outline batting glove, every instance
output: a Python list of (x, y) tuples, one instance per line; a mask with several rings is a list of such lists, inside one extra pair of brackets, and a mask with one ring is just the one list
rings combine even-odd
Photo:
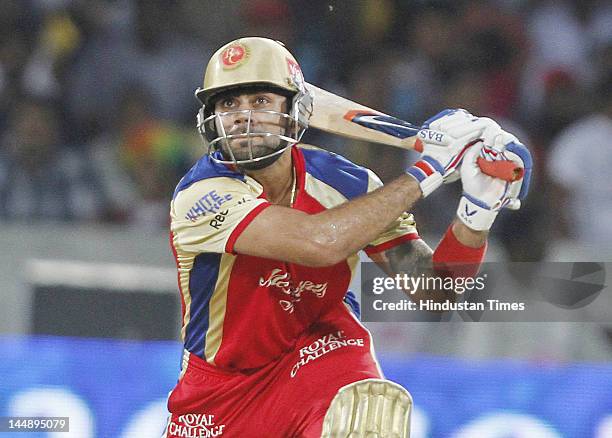
[(460, 165), (467, 150), (477, 142), (486, 127), (490, 125), (490, 119), (479, 118), (462, 109), (446, 109), (426, 121), (418, 132), (415, 149), (422, 152), (422, 157), (406, 172), (416, 179), (420, 186), (424, 197), (428, 196), (444, 182), (450, 182), (459, 178), (459, 173), (456, 171)]
[[(498, 128), (491, 127), (483, 132), (483, 141), (471, 148), (465, 153), (461, 170), (461, 178), (463, 189), (463, 194), (456, 214), (465, 225), (474, 230), (483, 231), (490, 229), (497, 215), (502, 208), (506, 208), (516, 210), (520, 208), (521, 200), (526, 197), (529, 187), (532, 168), (532, 159), (529, 150), (512, 135)], [(478, 163), (479, 159), (490, 162), (502, 160), (512, 161), (523, 170), (521, 178), (513, 182), (509, 182), (488, 176), (482, 172)]]

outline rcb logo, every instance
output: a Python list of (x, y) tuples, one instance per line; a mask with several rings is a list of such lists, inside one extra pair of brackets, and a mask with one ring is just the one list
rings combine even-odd
[(249, 53), (247, 47), (239, 43), (235, 43), (237, 44), (233, 44), (224, 50), (221, 54), (222, 63), (224, 69), (232, 69), (237, 67), (242, 64), (248, 59)]

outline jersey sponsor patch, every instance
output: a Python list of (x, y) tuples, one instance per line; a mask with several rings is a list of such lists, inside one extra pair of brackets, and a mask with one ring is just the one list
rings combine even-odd
[(259, 212), (262, 205), (269, 205), (265, 199), (257, 198), (257, 188), (237, 179), (222, 177), (215, 177), (197, 181), (178, 193), (173, 201), (171, 206), (172, 230), (176, 235), (175, 242), (178, 251), (223, 253), (229, 251), (226, 245), (232, 236), (236, 239), (240, 231), (248, 224), (241, 222), (254, 211)]
[(302, 367), (326, 354), (338, 349), (351, 346), (356, 347), (363, 347), (365, 346), (363, 338), (349, 338), (345, 335), (343, 330), (338, 330), (340, 331), (330, 333), (321, 337), (299, 350), (299, 359), (292, 368), (289, 377), (294, 378)]
[(194, 222), (201, 216), (204, 216), (208, 214), (215, 214), (219, 212), (222, 205), (228, 201), (232, 200), (233, 198), (231, 194), (224, 194), (222, 195), (218, 194), (217, 190), (211, 190), (196, 201), (194, 205), (189, 209), (185, 215), (185, 219)]
[(194, 414), (174, 415), (173, 416), (167, 427), (167, 437), (174, 438), (184, 437), (189, 438), (194, 437), (215, 437), (222, 436), (225, 431), (226, 425), (215, 422), (215, 416), (211, 414), (199, 413)]
[(270, 288), (277, 288), (286, 296), (278, 302), (284, 310), (292, 314), (295, 308), (295, 303), (301, 301), (303, 291), (313, 293), (317, 298), (323, 298), (327, 292), (328, 282), (322, 283), (317, 283), (307, 280), (303, 280), (296, 284), (294, 284), (289, 273), (277, 267), (270, 272), (266, 278), (261, 277), (259, 281), (259, 286)]

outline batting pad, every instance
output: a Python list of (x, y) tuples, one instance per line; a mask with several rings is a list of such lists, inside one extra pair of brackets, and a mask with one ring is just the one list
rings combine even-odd
[(342, 387), (333, 399), (325, 416), (321, 438), (409, 438), (410, 432), (410, 416), (412, 405), (412, 398), (406, 389), (395, 383), (381, 379), (366, 379)]

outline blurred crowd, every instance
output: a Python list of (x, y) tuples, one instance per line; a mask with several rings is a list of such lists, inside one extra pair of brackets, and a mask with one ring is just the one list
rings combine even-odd
[[(208, 57), (225, 42), (241, 36), (265, 36), (283, 41), (301, 63), (307, 80), (365, 104), (418, 124), (445, 107), (462, 107), (477, 115), (493, 117), (530, 147), (535, 159), (535, 180), (523, 210), (503, 214), (493, 230), (503, 243), (511, 260), (537, 260), (545, 257), (550, 241), (561, 238), (612, 246), (612, 184), (607, 174), (612, 165), (612, 3), (602, 0), (336, 0), (3, 0), (0, 4), (0, 222), (65, 221), (121, 224), (161, 231), (168, 225), (168, 202), (180, 177), (205, 150), (194, 129), (197, 104), (192, 92), (200, 84)], [(323, 145), (375, 170), (385, 181), (398, 175), (415, 156), (386, 146), (375, 147), (309, 132), (306, 141)], [(461, 188), (455, 184), (417, 206), (415, 214), (422, 233), (441, 233), (454, 215)]]

